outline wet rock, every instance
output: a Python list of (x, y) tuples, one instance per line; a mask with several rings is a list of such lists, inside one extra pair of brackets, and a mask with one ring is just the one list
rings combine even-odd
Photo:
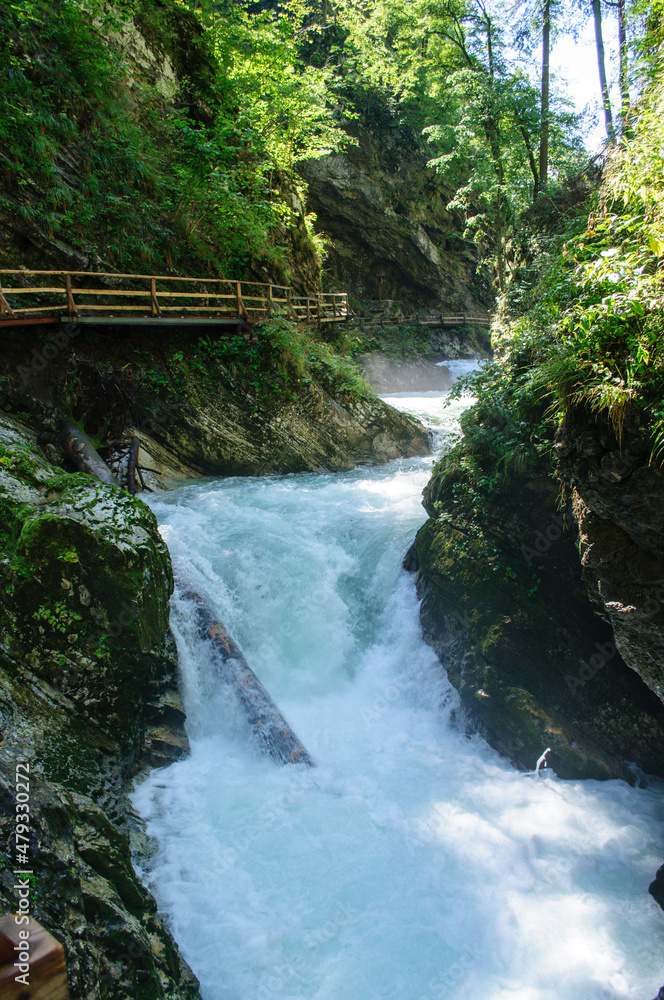
[[(177, 662), (168, 629), (169, 598), (172, 588), (171, 562), (150, 509), (132, 497), (82, 474), (68, 475), (50, 465), (33, 429), (19, 418), (0, 413), (0, 569), (3, 585), (0, 595), (0, 825), (4, 842), (14, 844), (17, 761), (29, 767), (30, 807), (29, 863), (35, 877), (30, 913), (64, 944), (71, 998), (195, 1000), (199, 987), (156, 911), (156, 904), (133, 870), (131, 848), (145, 838), (125, 796), (131, 776), (180, 758), (188, 749), (177, 688)], [(5, 913), (17, 907), (13, 873), (7, 867), (0, 876), (0, 899)]]
[(162, 472), (165, 479), (201, 475), (257, 475), (275, 472), (340, 471), (362, 463), (372, 464), (425, 453), (431, 450), (427, 433), (419, 422), (375, 398), (362, 398), (348, 394), (336, 399), (320, 386), (309, 385), (292, 402), (273, 409), (258, 408), (251, 398), (220, 388), (216, 400), (184, 405), (146, 398), (136, 408), (136, 431), (142, 450), (139, 461)]
[(518, 766), (531, 770), (544, 747), (551, 747), (550, 764), (561, 777), (623, 778), (638, 781), (630, 764), (650, 773), (664, 775), (664, 706), (626, 663), (610, 628), (595, 612), (582, 581), (576, 544), (576, 523), (571, 505), (561, 512), (557, 508), (559, 489), (545, 461), (523, 473), (512, 472), (502, 479), (491, 466), (473, 467), (459, 448), (440, 463), (425, 491), (424, 503), (430, 518), (417, 535), (416, 546), (420, 565), (419, 588), (423, 600), (421, 613), (425, 636), (439, 655), (473, 725)]

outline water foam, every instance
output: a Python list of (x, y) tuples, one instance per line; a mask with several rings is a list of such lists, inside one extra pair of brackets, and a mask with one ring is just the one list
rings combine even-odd
[[(554, 776), (545, 781), (516, 772), (478, 737), (467, 737), (458, 723), (458, 700), (430, 648), (421, 641), (413, 580), (400, 569), (401, 558), (424, 515), (419, 501), (432, 461), (416, 459), (334, 476), (309, 475), (196, 482), (152, 501), (178, 569), (214, 607), (318, 764), (314, 770), (277, 767), (248, 744), (227, 692), (219, 690), (199, 654), (186, 602), (174, 600), (172, 619), (180, 651), (192, 756), (149, 777), (133, 798), (158, 846), (149, 871), (144, 872), (187, 960), (201, 980), (204, 1000), (532, 1000), (650, 1000), (664, 980), (664, 917), (647, 893), (648, 882), (661, 859), (664, 807), (659, 784), (635, 790), (620, 782), (562, 782)], [(421, 406), (421, 399), (401, 398), (400, 407)]]

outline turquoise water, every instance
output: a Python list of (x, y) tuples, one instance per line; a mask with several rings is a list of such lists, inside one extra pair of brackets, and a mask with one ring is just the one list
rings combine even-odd
[[(401, 570), (401, 559), (425, 516), (419, 500), (433, 461), (426, 457), (335, 475), (298, 475), (191, 482), (151, 501), (179, 574), (212, 605), (318, 765), (315, 769), (280, 767), (256, 751), (231, 692), (225, 689), (196, 642), (189, 602), (173, 598), (172, 624), (178, 642), (192, 754), (188, 759), (151, 774), (133, 798), (157, 846), (149, 870), (143, 872), (207, 1000), (649, 1000), (664, 982), (664, 916), (646, 890), (664, 855), (661, 783), (635, 790), (620, 782), (569, 782), (519, 773), (476, 736), (468, 737), (460, 724), (457, 698), (433, 653), (421, 640), (413, 578)], [(441, 392), (394, 398), (396, 405), (425, 417), (443, 439), (455, 426)]]

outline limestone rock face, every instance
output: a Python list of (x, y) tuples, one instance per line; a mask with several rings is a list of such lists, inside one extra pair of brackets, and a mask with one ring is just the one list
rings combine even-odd
[(625, 426), (620, 441), (609, 426), (596, 424), (579, 413), (572, 413), (561, 431), (556, 445), (559, 474), (573, 489), (574, 512), (579, 528), (579, 548), (584, 580), (595, 607), (612, 628), (616, 644), (625, 662), (638, 673), (660, 700), (664, 702), (664, 470), (650, 464), (651, 445), (648, 432), (637, 424)]
[[(418, 534), (416, 543), (424, 631), (461, 695), (463, 707), (489, 742), (521, 768), (532, 769), (544, 748), (553, 748), (548, 760), (560, 777), (633, 778), (626, 761), (648, 772), (664, 776), (664, 706), (634, 672), (635, 647), (626, 645), (597, 614), (583, 586), (576, 547), (578, 500), (561, 512), (557, 508), (559, 487), (552, 478), (548, 462), (496, 483), (495, 469), (486, 468), (479, 482), (458, 451), (442, 461), (425, 492), (425, 505), (430, 518)], [(616, 550), (614, 568), (624, 565), (624, 551)], [(597, 532), (594, 514), (581, 530)], [(582, 538), (586, 558), (598, 541), (584, 543)], [(633, 562), (635, 578), (643, 571)]]
[(221, 386), (217, 401), (172, 404), (159, 400), (150, 400), (137, 409), (137, 427), (143, 448), (149, 458), (146, 464), (159, 467), (167, 475), (260, 475), (273, 472), (338, 471), (351, 468), (360, 462), (372, 464), (429, 452), (430, 444), (426, 431), (419, 422), (376, 399), (333, 396), (313, 383), (292, 403), (274, 410), (252, 408), (250, 398), (226, 392)]
[(429, 154), (420, 136), (391, 122), (371, 127), (351, 121), (346, 128), (358, 143), (345, 151), (302, 163), (298, 168), (308, 185), (307, 206), (317, 214), (317, 226), (335, 243), (328, 256), (328, 284), (345, 289), (362, 299), (395, 299), (422, 309), (441, 305), (452, 312), (484, 313), (492, 300), (487, 283), (477, 275), (474, 245), (462, 239), (463, 221), (446, 207), (453, 193), (443, 188), (433, 169), (426, 167)]
[[(156, 905), (133, 871), (128, 838), (142, 836), (125, 799), (127, 780), (137, 769), (171, 762), (188, 750), (178, 695), (174, 649), (167, 631), (172, 578), (170, 559), (151, 512), (141, 501), (83, 475), (60, 474), (49, 464), (33, 430), (17, 417), (0, 414), (0, 677), (0, 826), (5, 843), (13, 845), (16, 808), (16, 762), (26, 763), (30, 774), (30, 866), (36, 878), (31, 914), (64, 944), (71, 997), (125, 1000), (133, 997), (193, 1000), (199, 995), (196, 980), (180, 959), (173, 941), (156, 912)], [(0, 874), (0, 900), (4, 913), (17, 908), (11, 865)]]

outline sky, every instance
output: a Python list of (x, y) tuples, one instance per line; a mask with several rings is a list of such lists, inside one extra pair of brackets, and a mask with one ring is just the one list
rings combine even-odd
[[(552, 52), (551, 67), (559, 83), (565, 82), (565, 89), (579, 112), (584, 112), (584, 136), (587, 148), (593, 152), (598, 150), (606, 138), (601, 101), (593, 22), (591, 17), (576, 41), (571, 34), (564, 34), (556, 43)], [(603, 15), (603, 32), (607, 75), (609, 79), (612, 104), (615, 117), (619, 104), (617, 21), (614, 14), (605, 11)]]

